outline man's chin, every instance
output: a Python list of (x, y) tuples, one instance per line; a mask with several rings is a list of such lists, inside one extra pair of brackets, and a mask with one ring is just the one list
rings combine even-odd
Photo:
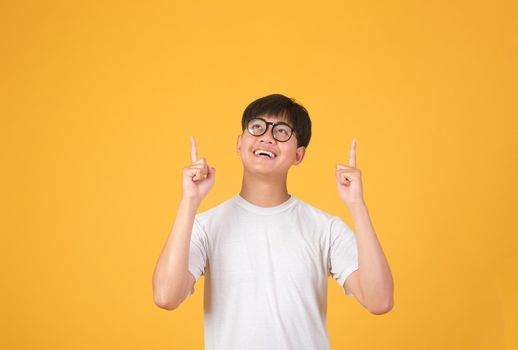
[(245, 172), (246, 172), (252, 175), (262, 176), (275, 177), (283, 177), (282, 175), (282, 171), (279, 170), (281, 169), (274, 169), (273, 167), (269, 167), (261, 164), (257, 165), (258, 164), (250, 166), (246, 167), (246, 165), (244, 168)]

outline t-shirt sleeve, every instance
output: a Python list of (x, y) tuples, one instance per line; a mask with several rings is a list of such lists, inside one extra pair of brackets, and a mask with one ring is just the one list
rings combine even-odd
[[(349, 226), (338, 217), (334, 216), (331, 221), (330, 230), (330, 240), (329, 267), (330, 273), (342, 288), (346, 279), (351, 273), (358, 269), (358, 254), (357, 243), (355, 235)], [(348, 296), (353, 296), (352, 292), (344, 289), (344, 293)]]
[[(207, 244), (206, 235), (204, 231), (202, 226), (195, 217), (191, 237), (189, 253), (189, 266), (188, 268), (194, 277), (196, 281), (205, 273), (205, 269), (207, 256)], [(189, 295), (190, 297), (195, 291), (194, 285)]]

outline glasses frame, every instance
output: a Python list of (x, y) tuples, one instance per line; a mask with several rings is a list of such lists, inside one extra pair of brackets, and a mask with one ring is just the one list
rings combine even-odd
[[(292, 136), (295, 132), (293, 127), (290, 125), (284, 122), (269, 122), (264, 119), (260, 117), (255, 117), (248, 120), (246, 129), (250, 135), (258, 137), (263, 135), (268, 131), (269, 127), (269, 125), (272, 125), (271, 132), (274, 139), (279, 142), (286, 142), (290, 140)], [(288, 138), (287, 139), (282, 141), (277, 139), (274, 135), (274, 128), (278, 125), (283, 125), (287, 126), (290, 130), (291, 132)], [(266, 123), (266, 127), (263, 133), (259, 134), (253, 134), (250, 129), (249, 126), (250, 122), (257, 119), (260, 120)]]

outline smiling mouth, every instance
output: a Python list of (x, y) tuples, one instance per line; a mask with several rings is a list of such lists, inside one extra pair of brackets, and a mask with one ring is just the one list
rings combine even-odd
[(275, 158), (269, 158), (271, 157), (264, 154), (261, 154), (257, 155), (256, 153), (255, 157), (257, 158), (261, 158), (269, 160), (273, 160)]
[(276, 155), (272, 152), (267, 151), (259, 149), (253, 152), (256, 157), (261, 158), (268, 159), (272, 159), (276, 158)]

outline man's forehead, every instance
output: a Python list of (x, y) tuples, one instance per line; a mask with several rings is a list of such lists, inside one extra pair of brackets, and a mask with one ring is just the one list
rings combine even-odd
[(286, 115), (277, 116), (275, 115), (263, 114), (258, 116), (268, 121), (273, 122), (280, 122), (280, 121), (288, 123), (289, 121)]

